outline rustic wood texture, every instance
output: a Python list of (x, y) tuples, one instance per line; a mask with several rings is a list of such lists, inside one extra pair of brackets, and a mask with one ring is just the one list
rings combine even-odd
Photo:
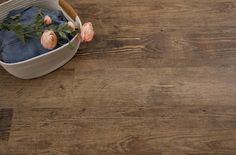
[(92, 43), (82, 45), (76, 56), (70, 62), (60, 69), (42, 78), (34, 80), (20, 80), (11, 76), (0, 67), (0, 155), (236, 155), (236, 4), (236, 0), (82, 0), (68, 0), (80, 14), (82, 21), (90, 21), (94, 23), (96, 36)]

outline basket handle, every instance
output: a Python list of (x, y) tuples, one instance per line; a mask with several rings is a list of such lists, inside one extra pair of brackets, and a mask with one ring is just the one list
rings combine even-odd
[(65, 0), (59, 0), (59, 4), (66, 13), (74, 20), (76, 20), (76, 17), (78, 17), (78, 14), (77, 13), (71, 5)]

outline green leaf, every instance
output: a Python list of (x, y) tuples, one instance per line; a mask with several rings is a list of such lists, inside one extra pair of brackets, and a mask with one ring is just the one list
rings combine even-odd
[(63, 32), (59, 32), (59, 34), (61, 38), (65, 39), (69, 40), (68, 39), (67, 35)]
[(11, 15), (10, 19), (15, 20), (20, 18), (21, 14), (16, 14), (18, 15), (12, 16)]
[(17, 31), (19, 31), (23, 29), (23, 26), (19, 23), (16, 24), (14, 29)]
[(66, 33), (70, 33), (68, 34), (72, 33), (72, 30), (68, 29), (67, 29), (62, 30)]
[(74, 49), (76, 45), (75, 44), (74, 42), (69, 42), (69, 47), (72, 49)]
[(1, 29), (3, 29), (9, 31), (10, 29), (8, 24), (3, 23), (2, 25), (1, 23)]
[(75, 31), (70, 34), (73, 36), (74, 36), (78, 34), (80, 32), (77, 31)]
[(11, 16), (13, 17), (9, 17), (14, 20), (18, 18), (15, 16)]
[(27, 42), (25, 40), (25, 36), (23, 34), (17, 33), (16, 32), (16, 36), (24, 43)]
[(40, 32), (36, 32), (36, 35), (39, 37), (41, 37), (42, 33)]
[(48, 29), (53, 31), (57, 31), (57, 27), (54, 25), (50, 25), (48, 28)]
[(65, 28), (65, 24), (60, 24), (58, 27), (57, 31), (61, 31)]

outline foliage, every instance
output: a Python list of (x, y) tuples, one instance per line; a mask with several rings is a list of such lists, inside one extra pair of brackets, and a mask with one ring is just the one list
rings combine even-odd
[(48, 25), (44, 24), (44, 15), (41, 9), (40, 9), (35, 18), (33, 24), (28, 25), (24, 24), (23, 25), (20, 21), (21, 14), (18, 14), (14, 16), (12, 16), (4, 20), (4, 22), (0, 25), (0, 29), (11, 31), (15, 32), (16, 36), (23, 42), (25, 43), (29, 38), (40, 38), (45, 30), (50, 30), (54, 31), (59, 38), (58, 44), (62, 46), (65, 42), (69, 42), (70, 41), (68, 37), (68, 35), (74, 36), (80, 31), (77, 29), (74, 31), (71, 30), (67, 23), (65, 23), (58, 25), (53, 25), (55, 24)]

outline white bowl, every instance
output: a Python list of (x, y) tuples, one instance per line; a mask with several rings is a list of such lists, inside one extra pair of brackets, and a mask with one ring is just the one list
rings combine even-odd
[[(47, 53), (18, 63), (7, 63), (0, 61), (0, 63), (4, 69), (14, 76), (23, 79), (31, 79), (40, 77), (49, 73), (59, 68), (65, 64), (70, 60), (71, 60), (76, 53), (79, 47), (80, 43), (80, 42), (77, 37), (79, 35), (77, 35), (71, 40), (71, 44), (73, 42), (76, 46), (72, 48), (68, 43), (59, 48), (58, 48)], [(0, 22), (2, 22), (9, 12), (10, 11), (16, 9), (25, 7), (30, 6), (38, 6), (53, 9), (61, 10), (65, 16), (69, 21), (73, 21), (75, 23), (77, 21), (74, 21), (69, 17), (59, 5), (59, 0), (10, 0), (6, 2), (1, 4), (0, 5)], [(81, 21), (79, 19), (79, 24), (80, 25), (81, 25)]]

